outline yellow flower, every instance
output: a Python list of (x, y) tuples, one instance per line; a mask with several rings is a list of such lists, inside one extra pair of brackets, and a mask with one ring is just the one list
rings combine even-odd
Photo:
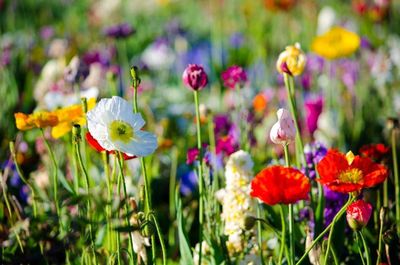
[[(81, 105), (77, 104), (71, 106), (59, 109), (53, 112), (57, 115), (59, 122), (56, 126), (53, 127), (51, 133), (53, 138), (57, 139), (63, 136), (71, 131), (74, 124), (78, 124), (82, 126), (86, 123), (86, 119)], [(95, 104), (95, 100), (96, 99), (92, 98), (88, 100), (88, 110), (93, 108)]]
[(320, 36), (317, 36), (313, 41), (311, 46), (311, 50), (317, 54), (327, 59), (335, 59), (352, 55), (360, 46), (360, 37), (356, 34), (345, 29), (340, 27), (333, 27), (332, 29)]
[(40, 111), (41, 112), (36, 112), (32, 114), (16, 113), (14, 115), (16, 122), (16, 127), (20, 130), (27, 130), (35, 128), (44, 128), (50, 126), (54, 126), (59, 123), (58, 122), (58, 118), (55, 114), (50, 112)]
[[(59, 138), (71, 131), (74, 124), (84, 125), (86, 121), (84, 113), (81, 104), (76, 104), (78, 105), (74, 105), (56, 110), (52, 112), (45, 111), (41, 111), (30, 114), (18, 113), (14, 114), (16, 121), (16, 127), (20, 130), (27, 130), (35, 128), (39, 128), (52, 127), (51, 133), (53, 138)], [(88, 100), (88, 110), (92, 109), (95, 105), (95, 99), (93, 98)]]
[(285, 73), (295, 76), (299, 75), (303, 72), (306, 62), (306, 57), (304, 53), (301, 49), (299, 43), (294, 44), (296, 45), (287, 46), (285, 50), (280, 54), (276, 64), (276, 69), (277, 67), (278, 72), (282, 74)]

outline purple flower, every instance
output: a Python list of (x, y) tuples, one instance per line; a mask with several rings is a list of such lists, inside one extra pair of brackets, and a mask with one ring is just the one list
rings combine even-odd
[(198, 184), (198, 181), (196, 172), (193, 170), (188, 170), (185, 166), (185, 168), (181, 174), (180, 175), (180, 192), (185, 196), (187, 196), (191, 194), (196, 188)]
[(317, 125), (318, 119), (323, 109), (323, 97), (320, 95), (308, 95), (305, 100), (305, 104), (304, 102), (306, 113), (306, 122), (307, 128), (310, 134), (312, 135), (315, 131), (317, 129)]
[(334, 217), (339, 211), (345, 203), (348, 197), (348, 195), (344, 193), (340, 193), (332, 191), (328, 188), (324, 187), (325, 204), (324, 215), (324, 221), (325, 219), (324, 225), (325, 227), (329, 225), (332, 221)]
[(203, 67), (199, 65), (193, 64), (189, 64), (183, 73), (182, 78), (184, 84), (188, 87), (196, 91), (201, 90), (207, 85), (208, 81), (208, 77)]
[(119, 39), (126, 38), (135, 33), (135, 29), (130, 25), (126, 23), (121, 23), (123, 24), (119, 24), (111, 26), (105, 29), (104, 30), (104, 34), (109, 37)]
[(247, 81), (247, 75), (243, 68), (239, 66), (235, 65), (234, 65), (232, 66), (231, 66), (225, 71), (221, 74), (221, 78), (223, 79), (224, 85), (225, 86), (231, 89), (235, 89), (237, 86), (241, 87), (245, 86), (244, 85)]
[(54, 33), (54, 28), (51, 26), (45, 26), (40, 29), (40, 36), (43, 40), (47, 40), (53, 37)]
[(315, 165), (317, 165), (327, 153), (327, 148), (322, 144), (318, 142), (314, 142), (305, 146), (304, 151), (306, 162), (306, 166), (302, 170), (303, 173), (307, 174), (310, 179), (315, 179), (316, 175), (316, 172)]
[(231, 35), (230, 40), (229, 42), (232, 47), (236, 49), (242, 47), (244, 43), (245, 39), (243, 35), (244, 34), (239, 33), (235, 33)]

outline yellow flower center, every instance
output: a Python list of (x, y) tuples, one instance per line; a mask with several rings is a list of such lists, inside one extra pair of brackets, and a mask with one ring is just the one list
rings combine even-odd
[(109, 131), (110, 137), (112, 141), (120, 141), (126, 143), (130, 142), (134, 137), (134, 132), (132, 126), (126, 122), (119, 120), (114, 120), (109, 126)]
[(341, 182), (348, 183), (359, 183), (363, 178), (363, 176), (362, 171), (356, 168), (354, 168), (342, 172), (340, 173), (338, 178)]

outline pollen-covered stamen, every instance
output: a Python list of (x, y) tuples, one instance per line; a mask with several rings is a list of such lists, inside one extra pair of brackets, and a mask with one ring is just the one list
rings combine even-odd
[(363, 178), (363, 174), (361, 170), (356, 168), (354, 168), (352, 169), (346, 170), (340, 173), (338, 178), (341, 182), (348, 183), (354, 183), (354, 184), (358, 183), (358, 184), (362, 182)]
[(109, 131), (110, 137), (112, 141), (120, 141), (126, 143), (130, 142), (134, 137), (134, 131), (132, 127), (129, 123), (120, 120), (116, 120), (112, 122), (111, 122), (109, 126)]

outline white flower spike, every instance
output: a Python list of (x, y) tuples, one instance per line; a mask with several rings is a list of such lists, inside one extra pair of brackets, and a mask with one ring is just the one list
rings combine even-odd
[(87, 113), (88, 129), (93, 138), (96, 139), (101, 146), (108, 151), (119, 151), (127, 154), (128, 155), (141, 157), (149, 155), (153, 153), (157, 147), (157, 139), (155, 135), (141, 130), (145, 123), (141, 115), (133, 113), (131, 104), (122, 98), (120, 97), (114, 96), (111, 98), (101, 99), (99, 103), (90, 111)]

